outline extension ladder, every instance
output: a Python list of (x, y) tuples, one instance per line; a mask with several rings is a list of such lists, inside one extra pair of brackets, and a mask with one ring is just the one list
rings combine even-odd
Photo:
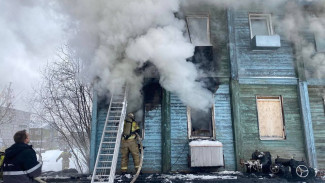
[(119, 151), (123, 129), (125, 116), (126, 116), (127, 100), (127, 86), (123, 87), (121, 92), (112, 92), (110, 103), (108, 110), (106, 119), (98, 152), (92, 176), (91, 183), (108, 183), (106, 182), (112, 183), (114, 182), (116, 167)]

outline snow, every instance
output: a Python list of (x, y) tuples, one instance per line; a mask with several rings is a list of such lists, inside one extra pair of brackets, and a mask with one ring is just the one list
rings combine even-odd
[[(62, 169), (62, 158), (56, 162), (56, 160), (63, 151), (59, 150), (50, 150), (43, 153), (42, 154), (42, 162), (43, 160), (42, 172), (51, 171), (61, 171)], [(76, 167), (73, 162), (73, 158), (71, 158), (70, 161), (69, 168), (75, 168), (76, 170)]]
[(224, 174), (229, 175), (243, 175), (243, 173), (238, 171), (223, 171), (219, 172), (213, 172), (220, 175), (226, 175)]
[(192, 141), (188, 144), (192, 147), (193, 146), (212, 146), (214, 147), (219, 146), (223, 146), (221, 142), (217, 141), (203, 140), (194, 140), (196, 141)]
[(218, 175), (200, 175), (188, 174), (182, 175), (184, 174), (178, 174), (174, 175), (161, 175), (161, 178), (168, 179), (175, 179), (190, 180), (199, 179), (204, 180), (221, 179), (237, 179), (237, 176), (226, 175), (222, 176)]

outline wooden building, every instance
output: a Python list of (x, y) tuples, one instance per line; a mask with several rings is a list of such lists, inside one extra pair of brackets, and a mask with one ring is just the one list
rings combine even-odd
[[(189, 60), (198, 65), (209, 74), (199, 77), (202, 82), (209, 83), (208, 88), (213, 92), (214, 105), (209, 109), (201, 129), (197, 130), (192, 122), (196, 113), (180, 101), (177, 95), (169, 92), (160, 86), (156, 76), (149, 76), (145, 78), (143, 90), (144, 98), (143, 106), (144, 114), (142, 119), (137, 119), (141, 124), (143, 131), (144, 159), (142, 171), (162, 173), (171, 172), (185, 172), (198, 171), (196, 167), (191, 166), (191, 150), (190, 142), (205, 139), (222, 142), (224, 165), (221, 169), (230, 170), (241, 170), (240, 160), (249, 160), (254, 150), (268, 151), (275, 157), (302, 159), (308, 162), (310, 166), (321, 169), (325, 169), (325, 123), (324, 100), (325, 78), (314, 78), (306, 75), (306, 61), (300, 54), (304, 46), (302, 42), (294, 42), (286, 37), (278, 20), (276, 27), (274, 21), (284, 18), (286, 12), (278, 10), (274, 12), (262, 3), (239, 9), (220, 7), (202, 3), (191, 6), (182, 7), (179, 18), (186, 20), (188, 30), (187, 35), (196, 46), (194, 56)], [(93, 108), (93, 117), (90, 159), (90, 170), (93, 169), (107, 111), (107, 105), (104, 100), (99, 100), (95, 92)], [(199, 38), (204, 39), (203, 44), (195, 43), (196, 38), (191, 32), (198, 31), (190, 24), (199, 22), (201, 26)], [(317, 46), (312, 32), (308, 32), (305, 39)], [(313, 4), (299, 4), (308, 8), (313, 8)], [(213, 171), (216, 167), (207, 166), (202, 168)], [(315, 54), (323, 54), (323, 50), (318, 52), (316, 47)]]

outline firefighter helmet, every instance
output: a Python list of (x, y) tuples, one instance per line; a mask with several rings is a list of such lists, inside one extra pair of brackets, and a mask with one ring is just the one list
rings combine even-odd
[(133, 113), (128, 113), (127, 117), (128, 117), (134, 120), (135, 118)]

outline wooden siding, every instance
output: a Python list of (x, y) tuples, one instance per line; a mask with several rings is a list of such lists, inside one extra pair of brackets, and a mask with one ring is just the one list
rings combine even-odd
[[(305, 152), (303, 128), (301, 122), (300, 110), (297, 91), (297, 86), (271, 85), (239, 85), (239, 113), (240, 117), (235, 123), (235, 128), (241, 132), (237, 134), (236, 141), (237, 145), (236, 146), (238, 153), (237, 166), (240, 159), (245, 160), (250, 159), (252, 153), (256, 150), (265, 151), (269, 151), (273, 157), (279, 156), (285, 158), (289, 158), (293, 157), (299, 160), (304, 159), (306, 160)], [(259, 135), (256, 106), (256, 95), (265, 96), (277, 96), (282, 95), (283, 99), (283, 107), (285, 124), (286, 140), (260, 140)]]
[(209, 7), (210, 17), (210, 32), (211, 43), (213, 46), (213, 54), (214, 62), (216, 63), (216, 67), (213, 71), (212, 69), (211, 71), (215, 77), (229, 77), (230, 75), (230, 66), (229, 62), (228, 47), (227, 47), (229, 40), (228, 42), (227, 31), (227, 13), (225, 9), (218, 9), (213, 7)]
[[(172, 171), (190, 171), (190, 168), (188, 166), (188, 159), (189, 150), (187, 134), (187, 124), (186, 107), (179, 99), (174, 93), (171, 96), (171, 146), (171, 157)], [(219, 86), (219, 88), (215, 94), (215, 113), (216, 135), (217, 140), (223, 143), (223, 149), (225, 161), (225, 170), (235, 170), (236, 166), (235, 163), (234, 144), (232, 123), (231, 116), (230, 100), (229, 91), (229, 84), (224, 84)]]
[(96, 154), (95, 156), (96, 149), (95, 151), (96, 142), (97, 126), (97, 122), (98, 98), (97, 92), (94, 88), (93, 92), (93, 96), (92, 111), (91, 131), (90, 144), (90, 162), (89, 168), (91, 173), (93, 171), (96, 159)]
[(325, 91), (325, 87), (323, 86), (309, 86), (308, 89), (309, 95), (309, 99), (311, 114), (313, 125), (315, 143), (317, 159), (318, 167), (318, 169), (325, 169), (325, 112), (324, 103), (323, 99)]
[[(145, 120), (144, 125), (144, 131), (143, 146), (145, 147), (144, 152), (144, 157), (142, 169), (143, 172), (148, 173), (160, 172), (161, 170), (161, 106), (156, 104), (154, 108), (150, 105), (147, 107), (145, 107), (145, 111), (144, 116)], [(131, 154), (129, 154), (128, 172), (135, 172), (133, 159)], [(117, 170), (118, 174), (120, 172), (121, 160), (121, 153), (120, 151), (117, 166)], [(151, 108), (148, 111), (147, 108)]]
[(96, 109), (95, 107), (97, 113), (93, 113), (92, 128), (91, 142), (90, 163), (90, 171), (92, 171), (94, 167), (96, 160), (99, 146), (103, 130), (107, 114), (108, 107), (109, 106), (102, 103), (100, 103), (97, 105), (97, 96), (96, 99), (93, 104), (95, 104), (96, 105)]
[(171, 106), (171, 159), (171, 171), (189, 171), (188, 162), (189, 147), (187, 121), (187, 112), (186, 107), (179, 99), (175, 94), (170, 94), (171, 100), (170, 102)]
[(149, 111), (145, 110), (144, 136), (143, 145), (145, 147), (144, 152), (144, 158), (142, 170), (144, 172), (160, 172), (162, 167), (161, 166), (161, 112), (161, 107), (162, 106), (158, 105), (157, 106)]
[(234, 43), (236, 48), (235, 52), (237, 59), (238, 75), (243, 78), (252, 77), (296, 77), (295, 69), (294, 64), (294, 58), (292, 46), (290, 42), (281, 39), (281, 47), (276, 50), (252, 51), (251, 46), (249, 20), (248, 16), (249, 12), (258, 12), (258, 10), (239, 10), (234, 13), (233, 20), (234, 25), (232, 25), (235, 34)]
[(229, 86), (228, 84), (222, 84), (224, 85), (220, 85), (216, 93), (215, 94), (214, 100), (215, 104), (215, 113), (216, 135), (216, 139), (221, 142), (222, 142), (223, 146), (224, 157), (225, 165), (225, 170), (235, 170), (236, 168), (235, 156), (234, 147), (233, 128), (232, 124), (231, 113), (230, 101)]

